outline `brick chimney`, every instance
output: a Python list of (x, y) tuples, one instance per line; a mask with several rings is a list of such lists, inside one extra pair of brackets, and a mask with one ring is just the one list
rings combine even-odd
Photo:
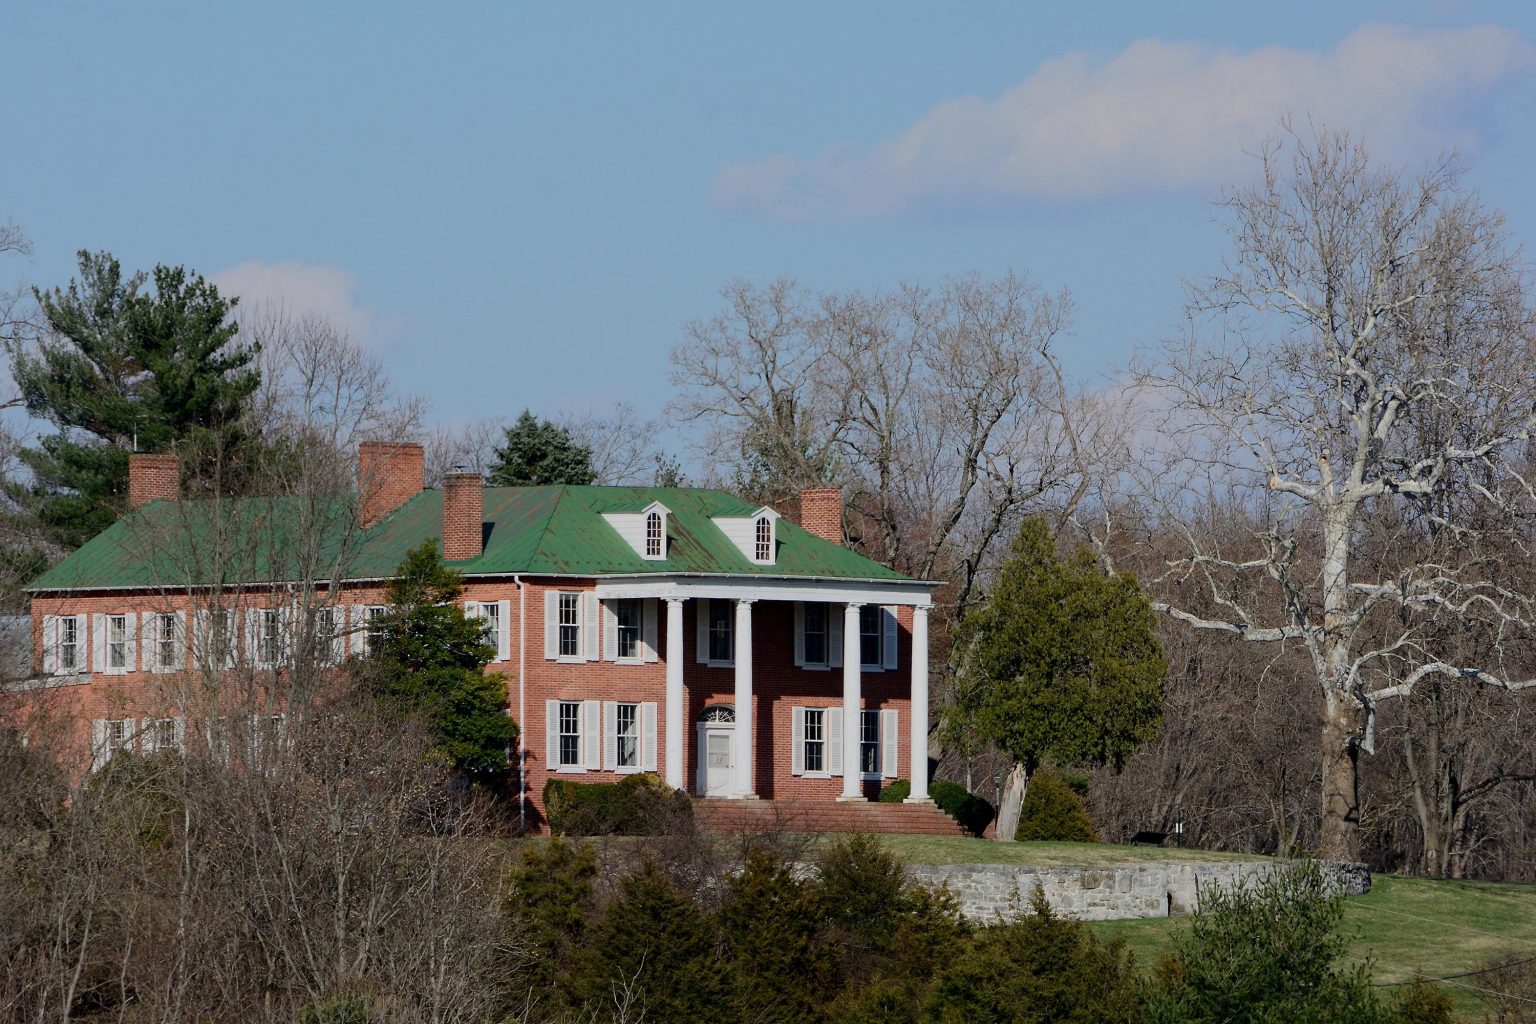
[(175, 501), (179, 498), (180, 484), (180, 466), (178, 456), (167, 453), (153, 454), (136, 452), (130, 454), (129, 465), (128, 498), (130, 509), (137, 509), (152, 501), (159, 500)]
[(800, 494), (800, 506), (799, 523), (808, 532), (839, 545), (843, 543), (843, 508), (842, 491), (840, 487), (816, 487), (803, 489)]
[(479, 473), (456, 467), (443, 480), (443, 558), (448, 561), (459, 561), (478, 557), (483, 550), (484, 496), (484, 481)]
[(420, 444), (388, 442), (363, 442), (359, 450), (358, 476), (360, 526), (367, 530), (424, 489), (424, 450)]

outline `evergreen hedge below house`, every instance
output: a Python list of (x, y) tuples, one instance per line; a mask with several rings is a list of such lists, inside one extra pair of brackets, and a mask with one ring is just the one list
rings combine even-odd
[(636, 835), (660, 834), (672, 828), (679, 818), (692, 816), (692, 802), (685, 792), (671, 788), (653, 773), (631, 775), (615, 783), (587, 783), (558, 778), (548, 779), (542, 793), (547, 821), (552, 833), (569, 836)]
[[(995, 817), (995, 810), (990, 802), (971, 793), (959, 784), (942, 780), (930, 782), (929, 794), (939, 808), (952, 817), (964, 828), (976, 836), (981, 836)], [(910, 782), (906, 780), (897, 780), (882, 788), (878, 798), (880, 802), (900, 803), (910, 796)]]

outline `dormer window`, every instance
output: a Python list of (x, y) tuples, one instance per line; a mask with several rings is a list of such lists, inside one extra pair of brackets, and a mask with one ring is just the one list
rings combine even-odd
[(740, 551), (745, 559), (756, 565), (773, 565), (776, 561), (776, 536), (778, 513), (765, 506), (757, 509), (744, 516), (713, 516), (713, 522)]
[(666, 560), (668, 540), (667, 522), (669, 510), (659, 502), (653, 502), (640, 510), (602, 513), (603, 518), (629, 545), (640, 557), (652, 561)]
[(767, 516), (759, 516), (755, 523), (755, 538), (754, 557), (757, 562), (771, 562), (773, 558), (773, 524)]
[(665, 543), (663, 518), (660, 512), (654, 510), (646, 514), (645, 529), (645, 557), (653, 559), (663, 558), (665, 553)]

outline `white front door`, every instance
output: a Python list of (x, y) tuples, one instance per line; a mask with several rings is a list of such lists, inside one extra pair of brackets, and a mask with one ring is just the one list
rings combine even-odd
[(707, 722), (699, 724), (699, 770), (698, 791), (706, 796), (725, 796), (732, 791), (734, 759), (733, 754), (734, 723)]

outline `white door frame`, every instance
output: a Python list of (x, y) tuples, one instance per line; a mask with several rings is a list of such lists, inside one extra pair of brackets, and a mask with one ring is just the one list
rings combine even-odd
[[(728, 797), (732, 795), (732, 787), (735, 743), (729, 743), (727, 748), (731, 751), (733, 763), (727, 770), (725, 782), (715, 793), (711, 794), (708, 788), (708, 738), (712, 734), (734, 737), (736, 726), (734, 721), (702, 720), (696, 723), (696, 770), (695, 793), (700, 796)], [(715, 705), (705, 711), (725, 706)]]

